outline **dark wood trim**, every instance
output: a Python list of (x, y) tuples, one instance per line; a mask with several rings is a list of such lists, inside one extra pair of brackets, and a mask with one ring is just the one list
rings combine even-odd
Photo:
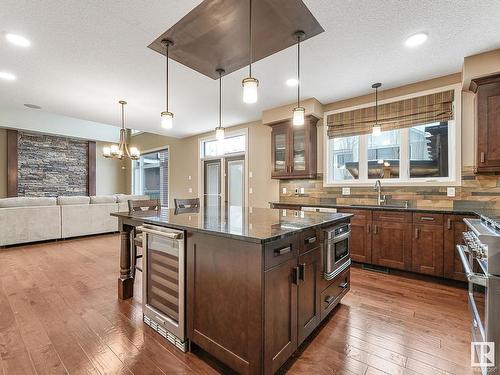
[(8, 129), (7, 132), (7, 197), (18, 197), (18, 131)]
[(96, 195), (96, 141), (89, 141), (88, 144), (88, 196)]
[(471, 80), (470, 87), (469, 85), (469, 90), (473, 92), (473, 93), (477, 93), (479, 86), (487, 84), (492, 83), (500, 82), (500, 74), (496, 74), (494, 75), (488, 76)]

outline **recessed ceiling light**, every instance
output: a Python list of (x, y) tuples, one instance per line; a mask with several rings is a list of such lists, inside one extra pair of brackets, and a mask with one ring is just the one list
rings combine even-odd
[(7, 33), (5, 36), (8, 41), (13, 44), (17, 46), (24, 47), (29, 47), (31, 44), (31, 42), (26, 38), (22, 36), (17, 34)]
[(427, 40), (428, 36), (426, 33), (418, 33), (411, 36), (406, 39), (405, 44), (408, 47), (414, 47), (422, 44)]
[(0, 79), (9, 80), (7, 81), (12, 81), (16, 80), (16, 76), (13, 74), (8, 72), (4, 72), (0, 71)]
[(298, 85), (299, 82), (298, 81), (296, 78), (289, 78), (291, 79), (287, 79), (286, 84), (286, 85), (290, 87), (294, 87)]
[(24, 104), (24, 106), (31, 109), (35, 109), (39, 110), (43, 107), (33, 104), (26, 103), (28, 104)]

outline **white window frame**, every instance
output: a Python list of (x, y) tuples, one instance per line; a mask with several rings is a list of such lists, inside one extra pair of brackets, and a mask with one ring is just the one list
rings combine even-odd
[[(239, 130), (229, 131), (226, 128), (225, 134), (225, 138), (229, 138), (242, 135), (245, 135), (245, 151), (241, 152), (225, 154), (214, 156), (204, 157), (204, 142), (216, 140), (215, 134), (205, 137), (198, 138), (199, 145), (198, 182), (198, 190), (200, 193), (200, 198), (203, 202), (204, 188), (204, 161), (209, 160), (214, 160), (221, 159), (221, 181), (224, 181), (225, 165), (225, 159), (234, 156), (244, 156), (245, 174), (245, 206), (248, 207), (249, 203), (249, 167), (248, 154), (249, 138), (248, 140), (249, 133), (248, 128), (238, 129)], [(225, 198), (225, 183), (222, 183), (221, 190), (221, 196)]]
[[(167, 150), (168, 154), (168, 162), (167, 185), (168, 193), (167, 196), (167, 208), (171, 207), (170, 206), (170, 196), (171, 192), (170, 188), (171, 186), (170, 182), (171, 162), (170, 145), (165, 145), (167, 146), (163, 146), (147, 150), (141, 151), (141, 156), (145, 154)], [(136, 177), (135, 169), (133, 160), (130, 161), (131, 181), (131, 194), (135, 195)]]
[[(401, 129), (400, 142), (400, 177), (397, 179), (380, 179), (384, 185), (411, 186), (431, 185), (432, 186), (461, 186), (461, 177), (462, 172), (461, 163), (461, 112), (462, 101), (460, 84), (456, 84), (395, 97), (379, 101), (379, 105), (399, 101), (450, 90), (454, 90), (454, 101), (453, 105), (454, 115), (454, 120), (448, 121), (449, 142), (448, 147), (449, 173), (449, 177), (423, 178), (409, 178), (409, 128)], [(330, 156), (330, 144), (327, 132), (329, 127), (325, 124), (323, 131), (324, 149), (323, 156), (324, 178), (323, 183), (323, 187), (355, 186), (371, 186), (377, 179), (368, 179), (367, 162), (367, 135), (359, 136), (359, 168), (360, 178), (340, 181), (333, 181)], [(364, 108), (374, 106), (376, 102), (371, 102), (360, 105), (329, 111), (324, 113), (325, 120), (330, 115)]]

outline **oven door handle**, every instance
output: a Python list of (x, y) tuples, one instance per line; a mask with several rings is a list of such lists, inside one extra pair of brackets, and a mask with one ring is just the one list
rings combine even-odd
[(350, 229), (349, 231), (337, 237), (335, 237), (328, 240), (332, 242), (332, 243), (336, 243), (344, 240), (350, 237), (351, 234)]
[(481, 274), (475, 273), (472, 270), (466, 255), (469, 251), (465, 246), (461, 245), (456, 245), (456, 249), (460, 257), (468, 281), (479, 285), (486, 286), (487, 277)]

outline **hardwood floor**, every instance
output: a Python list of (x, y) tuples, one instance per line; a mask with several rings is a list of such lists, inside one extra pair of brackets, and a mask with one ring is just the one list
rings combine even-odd
[[(140, 306), (140, 282), (135, 285), (135, 299), (121, 303), (117, 298), (117, 291), (119, 235), (107, 235), (65, 241), (39, 244), (0, 250), (0, 367), (5, 374), (218, 374), (216, 370), (195, 355), (181, 353), (143, 324)], [(352, 268), (351, 290), (330, 318), (292, 361), (288, 363), (288, 374), (473, 374), (469, 367), (470, 351), (469, 314), (467, 308), (465, 290)]]

